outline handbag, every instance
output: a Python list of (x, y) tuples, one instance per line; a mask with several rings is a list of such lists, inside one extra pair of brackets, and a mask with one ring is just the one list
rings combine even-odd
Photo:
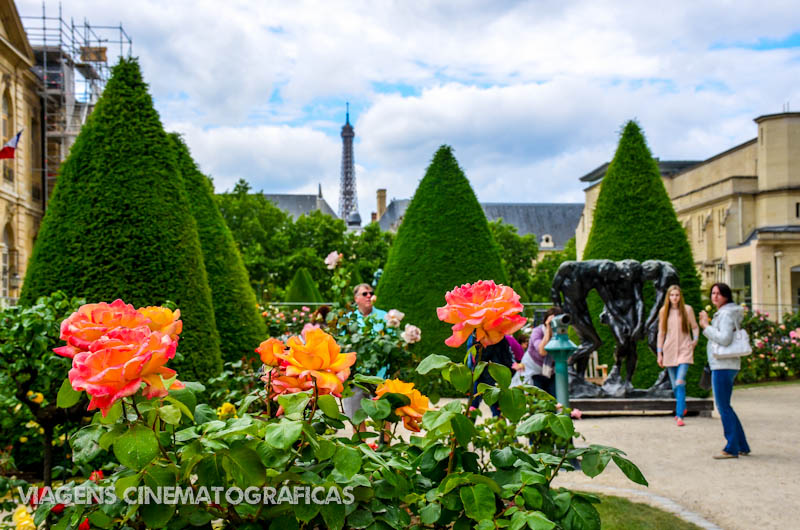
[(705, 363), (701, 377), (698, 384), (699, 387), (704, 390), (710, 390), (712, 386), (712, 375), (710, 367), (708, 363)]
[(733, 336), (733, 339), (729, 345), (724, 346), (712, 341), (713, 347), (712, 352), (716, 358), (720, 359), (741, 357), (746, 356), (752, 353), (752, 348), (749, 337), (746, 330), (742, 329), (735, 329)]

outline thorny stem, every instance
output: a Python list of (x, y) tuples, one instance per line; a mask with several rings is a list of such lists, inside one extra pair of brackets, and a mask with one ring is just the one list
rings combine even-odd
[(555, 478), (560, 469), (567, 457), (569, 445), (571, 439), (568, 439), (564, 448), (564, 453), (561, 459), (548, 480), (548, 487)]

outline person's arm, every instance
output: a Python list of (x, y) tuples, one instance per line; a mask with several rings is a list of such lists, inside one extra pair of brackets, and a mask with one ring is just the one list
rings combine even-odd
[(542, 339), (538, 345), (538, 350), (539, 354), (543, 357), (547, 355), (547, 351), (545, 349), (546, 344), (551, 340), (552, 330), (550, 325), (550, 321), (553, 317), (549, 317), (544, 326), (544, 334)]
[(530, 357), (535, 351), (538, 355), (539, 350), (539, 346), (544, 336), (544, 331), (542, 326), (538, 326), (534, 328), (531, 334), (527, 353)]
[(665, 339), (661, 319), (659, 314), (658, 324), (657, 347), (657, 361), (659, 366), (663, 367), (663, 346)]
[(732, 342), (735, 329), (735, 326), (732, 318), (727, 311), (719, 311), (715, 316), (713, 320), (719, 324), (706, 326), (703, 333), (708, 339), (723, 346), (727, 346)]
[(692, 307), (688, 305), (685, 305), (687, 317), (689, 321), (692, 337), (693, 344), (696, 345), (699, 339), (699, 327)]

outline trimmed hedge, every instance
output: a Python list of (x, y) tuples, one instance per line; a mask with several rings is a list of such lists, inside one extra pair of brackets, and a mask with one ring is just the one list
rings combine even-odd
[[(695, 268), (690, 246), (685, 232), (678, 220), (661, 178), (657, 163), (653, 158), (640, 127), (633, 121), (629, 121), (624, 128), (614, 157), (601, 184), (591, 230), (582, 259), (634, 259), (641, 262), (650, 259), (664, 260), (673, 264), (678, 271), (686, 302), (698, 313), (701, 309), (700, 280)], [(638, 362), (633, 381), (635, 387), (650, 387), (660, 371), (654, 355), (643, 340), (638, 344)], [(589, 300), (596, 327), (603, 342), (599, 355), (601, 363), (613, 364), (614, 341), (608, 326), (601, 324), (597, 318), (602, 309), (602, 302), (594, 291)], [(702, 339), (695, 351), (695, 360), (687, 379), (687, 393), (694, 396), (707, 394), (697, 386), (705, 359), (705, 343)], [(654, 302), (654, 290), (651, 283), (647, 282), (645, 288), (646, 316)]]
[(220, 372), (222, 365), (212, 303), (197, 229), (177, 167), (175, 153), (156, 112), (136, 59), (123, 59), (115, 67), (105, 90), (63, 164), (29, 263), (21, 296), (22, 304), (31, 304), (38, 297), (61, 289), (70, 296), (83, 297), (92, 302), (120, 299), (137, 307), (175, 302), (181, 310), (184, 326), (178, 358), (170, 363), (182, 380), (206, 379)]
[(444, 294), (457, 286), (482, 280), (494, 280), (499, 283), (507, 283), (498, 248), (492, 236), (486, 218), (468, 181), (453, 154), (451, 147), (443, 145), (435, 154), (409, 205), (388, 257), (386, 267), (377, 288), (378, 304), (384, 310), (395, 308), (406, 314), (404, 321), (418, 326), (422, 331), (422, 341), (414, 348), (426, 355), (436, 353), (461, 361), (465, 353), (464, 348), (454, 349), (445, 345), (444, 340), (451, 335), (451, 326), (437, 319), (436, 308), (445, 305)]
[(224, 361), (237, 361), (244, 355), (250, 354), (266, 336), (266, 327), (260, 314), (256, 298), (246, 270), (233, 238), (214, 199), (214, 190), (211, 180), (200, 172), (187, 147), (178, 134), (172, 133), (170, 137), (176, 151), (179, 170), (182, 176), (189, 201), (190, 210), (196, 222), (212, 299), (217, 330), (220, 338), (220, 350)]
[(300, 267), (296, 272), (287, 290), (286, 302), (293, 303), (319, 303), (324, 300), (308, 269), (304, 267)]

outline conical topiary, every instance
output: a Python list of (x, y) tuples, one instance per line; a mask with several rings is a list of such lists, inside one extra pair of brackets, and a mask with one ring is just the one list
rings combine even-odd
[(319, 303), (323, 301), (319, 290), (310, 273), (307, 268), (301, 267), (296, 272), (287, 290), (286, 302), (293, 303)]
[(93, 301), (112, 301), (119, 298), (138, 307), (173, 302), (180, 308), (184, 325), (177, 358), (170, 363), (182, 380), (207, 379), (221, 371), (221, 357), (212, 304), (197, 229), (176, 164), (175, 152), (155, 110), (137, 61), (123, 59), (115, 67), (103, 95), (81, 131), (62, 167), (29, 263), (21, 297), (23, 303), (31, 303), (38, 297), (58, 290)]
[(254, 291), (251, 287), (249, 277), (231, 234), (214, 199), (214, 190), (210, 179), (199, 171), (186, 145), (178, 135), (173, 133), (169, 135), (176, 150), (179, 170), (182, 175), (189, 202), (190, 210), (196, 221), (212, 298), (222, 357), (226, 361), (235, 361), (247, 354), (251, 354), (266, 335), (266, 327), (259, 311)]
[[(617, 150), (602, 182), (594, 214), (592, 227), (582, 259), (634, 259), (641, 262), (652, 258), (672, 263), (679, 272), (681, 285), (686, 302), (694, 308), (696, 313), (700, 310), (700, 281), (695, 268), (690, 246), (685, 232), (678, 220), (661, 178), (657, 163), (653, 158), (640, 127), (633, 121), (629, 121), (623, 130)], [(633, 381), (635, 387), (648, 387), (653, 383), (661, 369), (657, 365), (655, 357), (642, 340), (638, 347), (638, 362)], [(602, 302), (594, 292), (590, 304), (596, 327), (604, 343), (600, 352), (600, 362), (613, 363), (614, 340), (608, 327), (598, 322), (597, 317), (602, 309)], [(687, 379), (687, 390), (692, 396), (703, 393), (697, 385), (705, 358), (705, 350), (699, 346), (695, 351), (695, 362)], [(653, 302), (654, 292), (648, 281), (645, 286), (646, 316)]]
[(465, 350), (450, 348), (443, 343), (451, 333), (451, 325), (441, 322), (437, 317), (436, 308), (445, 305), (445, 293), (457, 286), (482, 280), (494, 280), (499, 283), (506, 283), (506, 277), (497, 246), (492, 236), (484, 213), (467, 179), (458, 164), (449, 146), (442, 146), (435, 154), (409, 205), (390, 252), (377, 289), (377, 306), (386, 310), (395, 308), (405, 313), (404, 321), (418, 326), (422, 332), (422, 341), (414, 348), (426, 355), (436, 353), (447, 355), (456, 360), (463, 360)]

